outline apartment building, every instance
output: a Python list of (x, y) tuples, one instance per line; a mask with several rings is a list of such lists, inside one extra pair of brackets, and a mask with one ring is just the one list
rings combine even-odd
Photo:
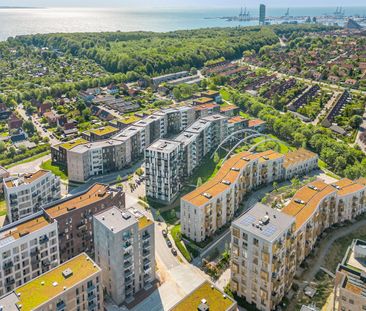
[[(238, 235), (234, 230), (238, 224), (242, 223), (240, 236), (248, 235), (254, 230), (261, 230), (264, 234), (275, 231), (272, 225), (279, 219), (285, 216), (290, 218), (291, 229), (289, 234), (288, 225), (274, 226), (282, 230), (279, 235), (288, 237), (280, 242), (275, 249), (281, 248), (279, 252), (269, 253), (269, 262), (271, 266), (271, 282), (270, 291), (266, 290), (267, 294), (260, 292), (259, 297), (269, 297), (270, 303), (263, 304), (262, 300), (254, 299), (258, 292), (253, 285), (244, 292), (240, 277), (243, 270), (251, 269), (251, 278), (267, 278), (264, 273), (263, 265), (258, 269), (253, 269), (253, 265), (259, 266), (257, 258), (249, 256), (247, 261), (232, 261), (232, 278), (231, 287), (242, 297), (255, 304), (259, 310), (272, 310), (282, 299), (292, 284), (294, 272), (311, 252), (317, 239), (324, 230), (332, 225), (352, 219), (366, 211), (366, 187), (361, 182), (343, 179), (331, 184), (327, 184), (320, 180), (309, 183), (296, 192), (291, 201), (280, 211), (259, 205), (252, 209), (232, 225), (233, 239)], [(268, 212), (267, 217), (263, 218), (257, 223), (251, 215), (263, 213), (264, 211)], [(233, 240), (234, 245), (238, 245), (238, 253), (242, 254), (247, 245)], [(271, 243), (271, 238), (264, 235), (263, 239), (266, 244)], [(237, 251), (232, 247), (233, 259)], [(266, 257), (262, 250), (259, 257)], [(255, 250), (249, 250), (250, 254), (255, 253)], [(285, 271), (284, 276), (281, 271)]]
[(284, 162), (285, 174), (284, 179), (290, 179), (295, 176), (299, 176), (304, 175), (318, 168), (318, 159), (319, 159), (317, 154), (307, 150), (303, 148), (300, 148), (295, 151), (287, 153)]
[(238, 310), (236, 301), (229, 297), (212, 283), (205, 281), (186, 296), (171, 308), (170, 307), (169, 311), (186, 311), (190, 310), (207, 311), (234, 311)]
[(1, 268), (0, 277), (0, 297), (29, 281), (37, 277), (41, 274), (55, 267), (59, 264), (59, 256), (58, 233), (57, 222), (44, 216), (42, 211), (33, 215), (8, 225), (0, 229), (0, 264)]
[(234, 155), (225, 162), (217, 173), (215, 177), (201, 186), (181, 198), (181, 215), (182, 233), (189, 238), (195, 241), (200, 242), (211, 236), (220, 228), (233, 219), (235, 213), (246, 194), (254, 188), (263, 184), (267, 184), (282, 178), (282, 168), (284, 156), (276, 152), (270, 150), (265, 152), (254, 154), (248, 152), (244, 152)]
[[(228, 119), (228, 135), (230, 135), (240, 130), (247, 128), (249, 123), (248, 122), (249, 120), (244, 118), (240, 116), (235, 116)], [(239, 138), (243, 136), (244, 135), (238, 135), (237, 137)]]
[[(195, 113), (193, 109), (189, 107), (181, 107), (162, 110), (144, 119), (138, 121), (112, 136), (107, 133), (109, 138), (105, 140), (94, 139), (97, 141), (86, 143), (74, 143), (70, 145), (60, 145), (53, 147), (53, 159), (58, 162), (67, 161), (68, 176), (70, 181), (81, 182), (86, 182), (90, 177), (101, 175), (120, 170), (134, 163), (142, 158), (147, 147), (160, 138), (178, 133), (193, 123), (195, 119)], [(108, 137), (104, 136), (99, 135), (99, 137)]]
[(103, 303), (103, 291), (101, 287), (101, 269), (85, 254), (81, 254), (17, 288), (7, 295), (0, 298), (0, 303), (4, 311), (22, 310), (29, 311), (61, 310), (76, 311), (80, 310), (99, 311), (104, 310)]
[(92, 129), (86, 132), (82, 133), (82, 138), (90, 142), (105, 140), (110, 138), (114, 135), (116, 134), (121, 130), (117, 128), (112, 126), (107, 125), (109, 126), (104, 126), (96, 129)]
[(120, 305), (124, 302), (129, 303), (133, 301), (136, 293), (149, 289), (155, 280), (155, 256), (154, 223), (140, 213), (135, 210), (128, 210), (122, 211), (115, 207), (94, 216), (95, 255), (96, 261), (102, 270), (103, 289), (107, 295), (111, 297), (116, 304)]
[(200, 242), (211, 236), (220, 228), (232, 220), (236, 211), (243, 200), (244, 196), (254, 188), (288, 178), (302, 175), (317, 167), (317, 155), (302, 149), (285, 155), (270, 150), (255, 154), (248, 152), (244, 152), (234, 155), (223, 164), (216, 176), (202, 186), (187, 194), (181, 198), (181, 213), (182, 233), (192, 240)]
[(67, 142), (51, 146), (51, 155), (52, 163), (62, 166), (65, 168), (67, 167), (67, 159), (68, 151), (77, 146), (82, 144), (86, 144), (88, 141), (82, 138), (79, 138), (74, 140)]
[(181, 177), (182, 153), (181, 144), (178, 142), (166, 140), (158, 140), (145, 150), (145, 165), (146, 187), (146, 192), (147, 196), (157, 201), (164, 202), (172, 202), (178, 195), (182, 185), (181, 182)]
[(34, 173), (27, 174), (17, 177), (11, 177), (3, 179), (4, 190), (4, 194), (7, 206), (7, 216), (10, 222), (16, 221), (31, 215), (41, 210), (42, 206), (60, 198), (61, 196), (60, 179), (49, 171), (41, 170)]
[(334, 293), (333, 310), (340, 311), (346, 311), (350, 310), (355, 311), (359, 311), (366, 310), (366, 265), (366, 241), (358, 240), (353, 240), (352, 244), (348, 248), (342, 262), (338, 265), (336, 273)]
[(281, 300), (285, 293), (291, 286), (293, 277), (295, 273), (295, 263), (294, 230), (295, 218), (263, 204), (258, 203), (241, 217), (232, 223), (231, 232), (231, 287), (240, 297), (245, 298), (247, 302), (255, 305), (257, 309), (262, 311), (273, 310)]
[(58, 228), (60, 259), (62, 263), (81, 253), (85, 252), (94, 257), (93, 216), (114, 206), (123, 209), (125, 206), (125, 194), (121, 191), (112, 191), (108, 186), (101, 184), (95, 184), (88, 189), (78, 194), (60, 200), (44, 207), (44, 211), (48, 218), (56, 221)]

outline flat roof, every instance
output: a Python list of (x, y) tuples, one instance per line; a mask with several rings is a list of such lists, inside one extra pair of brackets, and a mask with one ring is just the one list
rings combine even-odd
[(195, 102), (204, 104), (209, 103), (215, 101), (211, 98), (209, 97), (200, 97), (202, 98), (198, 98), (194, 100)]
[(105, 211), (94, 216), (96, 220), (97, 220), (110, 230), (116, 233), (120, 232), (136, 224), (137, 222), (138, 229), (142, 230), (148, 227), (153, 224), (153, 221), (149, 219), (145, 216), (139, 213), (135, 213), (131, 210), (121, 210), (116, 207), (112, 207), (112, 208)]
[(29, 219), (28, 218), (12, 223), (7, 226), (0, 229), (0, 247), (8, 243), (18, 239), (29, 234), (37, 231), (47, 226), (53, 222), (46, 219), (43, 215), (40, 215)]
[(233, 299), (226, 295), (222, 292), (215, 286), (209, 282), (205, 281), (179, 302), (169, 310), (172, 311), (190, 311), (197, 310), (198, 306), (201, 304), (203, 299), (206, 301), (210, 311), (224, 311), (228, 310), (233, 307), (236, 303)]
[(65, 198), (50, 204), (44, 208), (46, 213), (51, 217), (54, 218), (58, 217), (73, 211), (73, 210), (83, 208), (89, 205), (103, 200), (112, 194), (108, 190), (108, 186), (101, 184), (95, 184), (82, 194), (77, 194), (73, 196)]
[[(32, 310), (54, 298), (65, 291), (64, 286), (67, 289), (71, 288), (82, 281), (87, 279), (101, 270), (84, 252), (68, 261), (32, 280), (14, 290), (19, 299), (17, 306), (22, 305), (21, 310)], [(64, 277), (63, 272), (68, 269), (73, 273), (69, 277)]]
[(248, 122), (248, 126), (249, 128), (252, 127), (258, 126), (266, 123), (265, 121), (258, 119), (252, 119), (254, 120), (249, 120)]
[(278, 237), (282, 235), (287, 229), (291, 227), (295, 220), (295, 218), (270, 207), (261, 203), (257, 203), (256, 205), (249, 210), (242, 216), (238, 219), (233, 222), (233, 225), (257, 236), (266, 241), (271, 242), (275, 241)]
[(101, 136), (110, 134), (115, 133), (119, 131), (119, 129), (109, 125), (107, 126), (101, 127), (97, 129), (94, 129), (90, 130), (90, 133), (92, 133), (96, 135)]
[(169, 153), (173, 151), (180, 146), (180, 143), (176, 141), (169, 140), (159, 139), (148, 147), (147, 150), (150, 151), (155, 151), (165, 153)]
[(175, 137), (173, 140), (181, 143), (185, 146), (196, 140), (195, 139), (198, 137), (198, 134), (196, 133), (182, 132), (182, 133)]
[(247, 119), (246, 119), (240, 116), (236, 116), (234, 117), (233, 117), (229, 119), (228, 118), (228, 123), (239, 123), (244, 122), (249, 120)]
[[(211, 200), (211, 198), (215, 197), (228, 189), (232, 183), (236, 182), (240, 175), (240, 170), (244, 169), (248, 164), (254, 161), (265, 161), (283, 158), (283, 155), (271, 150), (255, 154), (248, 152), (242, 152), (234, 155), (223, 163), (220, 169), (213, 178), (191, 192), (182, 197), (182, 199), (196, 206), (202, 206)], [(234, 167), (237, 170), (233, 170)]]
[(64, 143), (62, 143), (58, 145), (57, 146), (61, 147), (67, 150), (70, 150), (75, 147), (79, 145), (87, 143), (88, 141), (82, 138), (78, 138), (78, 139), (68, 142)]
[(208, 122), (213, 122), (219, 120), (227, 120), (228, 118), (228, 117), (218, 114), (212, 114), (214, 115), (210, 115), (202, 118), (201, 120), (210, 121)]
[(126, 116), (118, 120), (118, 122), (125, 124), (131, 124), (138, 121), (142, 119), (143, 118), (138, 117), (134, 115), (129, 115), (131, 116)]
[(49, 173), (51, 172), (44, 170), (40, 170), (34, 173), (30, 173), (24, 174), (24, 175), (14, 179), (14, 178), (7, 180), (5, 180), (6, 186), (9, 188), (20, 186), (20, 185), (29, 184), (36, 181), (40, 178)]
[(220, 111), (223, 112), (237, 109), (239, 108), (237, 106), (232, 104), (227, 104), (229, 105), (220, 105)]
[(215, 103), (209, 103), (207, 104), (203, 104), (196, 106), (193, 108), (195, 111), (199, 111), (208, 109), (212, 109), (218, 107), (219, 107), (219, 105)]
[(195, 133), (199, 133), (206, 128), (207, 128), (210, 126), (211, 122), (207, 120), (201, 119), (199, 119), (196, 121), (184, 131), (186, 132)]

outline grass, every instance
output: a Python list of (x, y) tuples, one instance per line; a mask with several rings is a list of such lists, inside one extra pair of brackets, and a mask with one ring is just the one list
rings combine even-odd
[[(279, 142), (273, 142), (269, 141), (257, 147), (257, 151), (264, 151), (269, 149), (273, 149), (282, 154), (285, 154), (296, 149), (296, 148), (290, 146), (286, 143), (275, 136), (271, 134), (270, 133), (269, 137), (279, 140)], [(256, 144), (261, 142), (265, 140), (265, 138), (263, 137), (260, 137), (253, 139), (253, 144)]]
[(319, 158), (318, 163), (319, 168), (325, 172), (325, 174), (331, 177), (339, 180), (340, 179), (342, 178), (328, 169), (327, 168), (327, 164), (323, 161), (320, 159)]
[(301, 306), (304, 305), (314, 304), (317, 308), (321, 309), (325, 304), (328, 297), (332, 292), (333, 290), (333, 280), (329, 275), (322, 271), (320, 271), (315, 275), (316, 291), (317, 291), (313, 298), (311, 298), (305, 295), (303, 295), (302, 299), (301, 299), (296, 307), (296, 310), (301, 310)]
[(228, 101), (230, 100), (231, 94), (227, 90), (223, 88), (223, 89), (220, 90), (220, 93), (223, 100)]
[[(18, 305), (22, 304), (22, 310), (33, 310), (53, 297), (62, 294), (64, 291), (63, 287), (70, 288), (81, 281), (86, 279), (99, 270), (99, 268), (93, 264), (92, 260), (87, 260), (88, 257), (84, 254), (78, 256), (50, 271), (45, 273), (22, 286), (17, 288), (15, 292), (19, 295), (19, 300)], [(69, 267), (73, 272), (73, 274), (67, 278), (63, 278), (62, 272)], [(58, 283), (58, 286), (53, 286), (54, 281)]]
[(119, 129), (111, 126), (106, 126), (101, 128), (90, 130), (90, 132), (100, 136), (109, 134), (114, 133), (119, 131)]
[(366, 240), (366, 227), (362, 227), (346, 236), (336, 240), (332, 245), (328, 252), (327, 256), (325, 258), (323, 265), (324, 267), (333, 272), (335, 272), (338, 265), (344, 257), (348, 248), (351, 244), (354, 239)]
[(161, 212), (161, 215), (167, 224), (171, 225), (175, 225), (176, 223), (179, 219), (176, 215), (176, 214), (179, 210), (179, 206), (177, 207), (176, 207), (167, 211)]
[(179, 250), (184, 257), (188, 262), (192, 262), (192, 258), (184, 243), (181, 238), (181, 225), (175, 225), (171, 230), (171, 234), (176, 245)]
[(58, 176), (63, 180), (68, 180), (68, 177), (66, 171), (58, 166), (52, 164), (52, 160), (51, 159), (47, 161), (42, 163), (40, 167), (45, 170), (49, 170), (50, 171), (57, 176)]
[(6, 216), (7, 212), (6, 202), (3, 198), (0, 202), (0, 216)]
[(4, 167), (8, 169), (18, 165), (30, 162), (40, 158), (49, 154), (51, 152), (49, 151), (45, 151), (43, 152), (28, 158), (21, 160), (22, 161), (15, 162), (9, 165), (7, 165)]
[(202, 299), (205, 298), (209, 306), (209, 311), (220, 311), (227, 310), (233, 305), (233, 301), (228, 298), (224, 298), (221, 292), (217, 288), (212, 288), (210, 282), (206, 281), (196, 289), (192, 293), (187, 296), (177, 305), (173, 307), (172, 311), (184, 311), (197, 310), (197, 306), (200, 304)]
[(84, 138), (79, 138), (79, 139), (72, 141), (60, 144), (62, 145), (59, 145), (67, 150), (71, 150), (70, 149), (77, 146), (81, 144), (87, 143), (87, 140), (83, 139)]

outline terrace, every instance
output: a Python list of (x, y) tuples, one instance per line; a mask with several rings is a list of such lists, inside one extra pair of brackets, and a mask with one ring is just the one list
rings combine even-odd
[[(15, 290), (15, 292), (19, 299), (17, 303), (17, 307), (22, 310), (33, 310), (42, 305), (51, 299), (63, 293), (67, 289), (71, 288), (83, 281), (86, 280), (96, 273), (100, 271), (100, 268), (84, 253), (83, 253), (52, 270), (41, 275)], [(71, 271), (71, 275), (65, 276), (65, 271), (67, 270)]]

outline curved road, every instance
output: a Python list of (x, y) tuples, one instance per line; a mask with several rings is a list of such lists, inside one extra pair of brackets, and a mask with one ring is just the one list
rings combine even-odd
[(334, 242), (338, 239), (348, 235), (366, 225), (366, 219), (363, 219), (355, 223), (351, 224), (346, 227), (339, 228), (337, 231), (333, 232), (322, 241), (321, 240), (320, 245), (316, 252), (315, 261), (307, 271), (306, 270), (302, 276), (303, 283), (299, 285), (299, 289), (297, 297), (295, 297), (291, 301), (290, 305), (288, 307), (289, 310), (295, 310), (296, 303), (302, 298), (304, 288), (314, 279), (316, 274), (319, 270), (322, 265), (327, 254)]

